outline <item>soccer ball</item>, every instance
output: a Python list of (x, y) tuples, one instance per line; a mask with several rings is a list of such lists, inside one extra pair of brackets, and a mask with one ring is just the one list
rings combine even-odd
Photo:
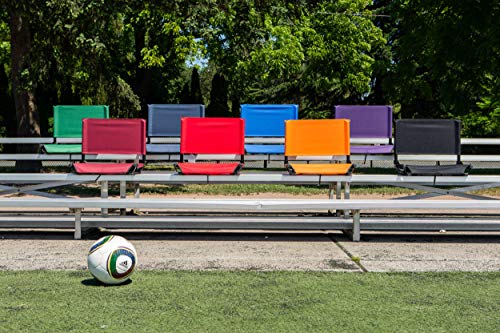
[(89, 251), (87, 259), (88, 267), (91, 274), (98, 280), (106, 284), (119, 284), (127, 280), (133, 272), (137, 262), (136, 250), (132, 244), (124, 238), (119, 236), (112, 235), (101, 238), (92, 245)]

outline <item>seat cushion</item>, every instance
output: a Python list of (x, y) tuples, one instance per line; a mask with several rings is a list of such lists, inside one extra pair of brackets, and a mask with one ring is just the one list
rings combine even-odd
[(268, 144), (270, 145), (258, 144), (247, 144), (246, 143), (245, 148), (246, 153), (251, 154), (284, 154), (284, 145), (276, 145)]
[(180, 144), (148, 144), (147, 143), (146, 148), (147, 153), (175, 153), (179, 154), (180, 152)]
[(350, 149), (350, 153), (353, 154), (391, 154), (393, 150), (393, 145), (363, 145), (359, 146), (351, 146)]
[(133, 163), (95, 163), (77, 162), (73, 163), (73, 167), (76, 173), (81, 174), (129, 174), (140, 170), (145, 166), (141, 163), (139, 163), (136, 168)]
[(176, 168), (180, 174), (189, 175), (229, 175), (238, 174), (239, 170), (243, 167), (243, 164), (235, 162), (236, 163), (198, 163), (184, 162), (175, 164)]
[(434, 176), (460, 176), (467, 175), (470, 170), (473, 169), (471, 165), (456, 164), (454, 165), (432, 165), (428, 166), (414, 165), (404, 165), (397, 168), (399, 173), (405, 175), (411, 175)]
[(349, 163), (343, 164), (290, 164), (288, 169), (290, 174), (303, 175), (346, 175), (352, 173), (353, 165)]
[(45, 153), (52, 154), (81, 154), (82, 149), (82, 145), (80, 144), (46, 144), (42, 146)]

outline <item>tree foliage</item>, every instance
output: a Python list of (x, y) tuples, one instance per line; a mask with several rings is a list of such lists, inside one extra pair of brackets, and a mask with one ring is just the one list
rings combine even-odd
[(499, 136), (498, 126), (491, 126), (498, 118), (493, 108), (481, 107), (482, 100), (490, 100), (492, 104), (499, 100), (498, 83), (490, 78), (498, 76), (500, 68), (500, 30), (498, 24), (500, 17), (500, 4), (496, 1), (463, 1), (441, 0), (434, 1), (422, 0), (397, 0), (390, 2), (386, 11), (392, 16), (393, 24), (388, 34), (393, 54), (390, 74), (384, 83), (392, 103), (401, 103), (401, 117), (462, 118), (464, 125), (464, 134), (478, 136)]
[[(17, 1), (5, 0), (0, 3), (0, 94), (3, 122), (9, 136), (16, 132), (28, 135), (39, 132), (47, 135), (53, 104), (108, 104), (113, 117), (147, 117), (147, 103), (208, 102), (207, 114), (238, 116), (240, 103), (295, 103), (300, 105), (300, 117), (311, 118), (331, 117), (334, 104), (347, 103), (393, 104), (401, 117), (461, 118), (465, 136), (499, 136), (499, 83), (500, 41), (498, 26), (500, 7), (497, 1), (409, 0), (339, 0), (317, 1), (250, 0), (148, 1), (117, 0), (113, 1), (95, 0), (83, 1), (67, 0)], [(13, 63), (12, 13), (23, 18), (29, 33), (28, 44), (15, 43), (15, 47), (26, 46), (26, 53), (21, 62)], [(23, 112), (12, 102), (18, 91), (31, 93), (33, 123), (27, 124), (14, 120)]]
[(369, 2), (364, 0), (350, 1), (296, 1), (292, 2), (278, 1), (230, 1), (205, 1), (205, 6), (200, 15), (209, 17), (208, 23), (195, 25), (207, 46), (208, 58), (217, 64), (217, 70), (227, 78), (231, 99), (247, 103), (296, 103), (300, 105), (302, 116), (313, 117), (322, 117), (329, 116), (335, 103), (358, 99), (370, 91), (371, 66), (375, 60), (369, 55), (373, 46), (384, 42), (382, 31), (373, 24), (367, 9)]

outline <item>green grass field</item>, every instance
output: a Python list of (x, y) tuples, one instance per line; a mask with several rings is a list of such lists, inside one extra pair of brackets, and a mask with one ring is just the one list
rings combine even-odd
[(268, 272), (136, 271), (131, 284), (115, 287), (98, 286), (87, 272), (45, 271), (17, 272), (0, 271), (0, 332), (361, 332), (497, 332), (500, 325), (500, 273), (420, 273), (416, 274), (358, 273)]

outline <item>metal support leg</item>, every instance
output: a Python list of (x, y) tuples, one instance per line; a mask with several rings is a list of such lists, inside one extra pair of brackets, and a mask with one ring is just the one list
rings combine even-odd
[[(328, 194), (329, 200), (333, 200), (334, 198), (334, 194), (335, 188), (333, 183), (329, 183), (329, 189)], [(328, 213), (329, 215), (333, 215), (335, 213), (331, 210), (329, 210)]]
[[(108, 197), (108, 181), (101, 181), (101, 198), (103, 199), (107, 199)], [(108, 214), (108, 209), (106, 208), (102, 208), (101, 211), (101, 215), (103, 216), (107, 216)]]
[(411, 183), (387, 183), (387, 185), (406, 188), (428, 192), (429, 193), (425, 193), (395, 198), (396, 200), (401, 199), (411, 200), (422, 199), (445, 195), (451, 195), (470, 199), (481, 200), (494, 200), (495, 198), (466, 193), (466, 192), (483, 189), (496, 187), (500, 186), (500, 183), (494, 183), (463, 187), (459, 188), (447, 189), (443, 189), (435, 187)]
[[(124, 181), (120, 181), (120, 199), (125, 199), (126, 197), (126, 182)], [(122, 209), (124, 208), (120, 209), (120, 215), (126, 215), (126, 209)]]
[[(135, 199), (139, 199), (140, 197), (140, 184), (138, 183), (134, 183), (134, 197)], [(133, 213), (136, 215), (138, 215), (140, 213), (139, 209), (133, 209)]]
[(360, 240), (360, 210), (353, 210), (353, 220), (352, 237), (352, 241), (357, 242), (361, 241)]
[(75, 222), (74, 239), (81, 239), (82, 232), (81, 227), (81, 222), (82, 210), (81, 208), (77, 208), (76, 210), (75, 208)]
[(140, 197), (140, 184), (138, 183), (134, 183), (134, 198), (139, 199)]
[[(337, 200), (341, 200), (342, 198), (342, 181), (341, 183), (340, 181), (336, 183), (335, 194), (336, 192), (336, 198)], [(341, 211), (337, 210), (336, 213), (336, 215), (340, 217), (341, 215)]]
[[(345, 182), (344, 185), (344, 199), (346, 200), (350, 199), (350, 184), (349, 182)], [(348, 218), (350, 216), (350, 212), (349, 210), (345, 210), (344, 213), (344, 218)]]

